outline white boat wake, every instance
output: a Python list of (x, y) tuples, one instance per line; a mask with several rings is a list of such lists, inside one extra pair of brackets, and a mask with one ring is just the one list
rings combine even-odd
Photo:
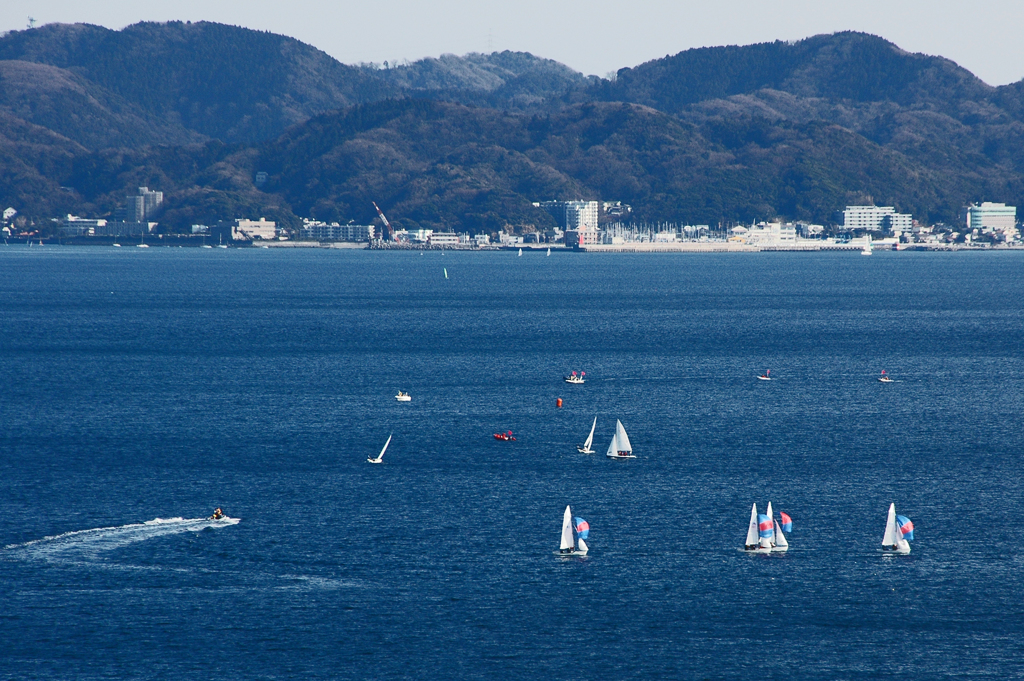
[(21, 558), (51, 561), (84, 560), (98, 560), (101, 554), (130, 544), (168, 535), (198, 531), (208, 528), (217, 529), (238, 524), (240, 519), (225, 517), (219, 520), (204, 518), (185, 519), (180, 517), (167, 519), (158, 518), (140, 523), (75, 531), (18, 544), (8, 545), (4, 549)]

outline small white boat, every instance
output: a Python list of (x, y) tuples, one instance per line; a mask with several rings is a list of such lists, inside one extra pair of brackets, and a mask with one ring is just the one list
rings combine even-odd
[(745, 551), (757, 553), (770, 553), (772, 548), (770, 537), (760, 536), (763, 534), (760, 528), (761, 523), (768, 517), (765, 515), (757, 515), (756, 503), (752, 505), (751, 514), (744, 546)]
[(122, 245), (115, 242), (115, 243), (112, 244), (113, 247), (118, 247), (118, 248), (122, 247)]
[(591, 449), (592, 444), (596, 427), (596, 423), (597, 417), (595, 417), (592, 428), (584, 444), (577, 446), (578, 452), (586, 454), (592, 454), (596, 452)]
[(518, 257), (521, 257), (523, 253), (521, 247), (518, 251)]
[(885, 370), (882, 370), (881, 375), (878, 379), (879, 382), (888, 383), (895, 382), (887, 374)]
[(566, 383), (577, 384), (585, 384), (585, 372), (579, 372), (578, 375), (576, 371), (572, 371), (571, 375), (563, 377)]
[(636, 458), (632, 453), (632, 447), (625, 429), (619, 420), (617, 420), (615, 433), (606, 452), (606, 456), (613, 459), (631, 459)]
[(376, 458), (368, 458), (366, 462), (373, 464), (382, 464), (382, 458), (385, 452), (391, 441), (393, 434), (391, 434), (380, 452)]
[(888, 511), (886, 527), (882, 542), (883, 549), (901, 554), (909, 554), (911, 549), (908, 540), (913, 540), (913, 524), (909, 518), (897, 515), (895, 511), (895, 504), (891, 503)]
[(400, 390), (395, 397), (395, 399), (400, 402), (411, 402), (411, 397), (408, 393), (404, 393)]
[(151, 247), (149, 245), (144, 243), (141, 243), (136, 246), (136, 247), (141, 248), (147, 248)]
[(549, 257), (551, 254), (551, 250), (549, 247), (547, 250), (546, 256)]
[(767, 381), (768, 381), (772, 380), (770, 376), (770, 369), (763, 374), (758, 376), (758, 380)]
[[(585, 538), (589, 535), (589, 524), (581, 518), (577, 519), (577, 526), (574, 528), (572, 516), (570, 506), (567, 505), (563, 517), (563, 522), (562, 526), (559, 550), (556, 555), (564, 556), (577, 555), (584, 555), (588, 553), (589, 549), (585, 542)], [(574, 542), (574, 529), (576, 530), (576, 542)]]
[(866, 242), (861, 252), (862, 255), (871, 256), (873, 251), (872, 243), (870, 235), (866, 236)]
[(448, 273), (446, 268), (443, 268), (444, 273), (444, 277), (446, 280), (449, 279)]

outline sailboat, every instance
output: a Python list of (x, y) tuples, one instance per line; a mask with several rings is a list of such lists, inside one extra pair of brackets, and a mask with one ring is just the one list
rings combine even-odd
[(551, 251), (550, 246), (547, 250), (546, 256), (549, 257), (551, 255)]
[(578, 445), (577, 448), (580, 453), (589, 454), (596, 453), (591, 448), (593, 441), (597, 418), (596, 415), (590, 432), (588, 437), (583, 445)]
[(223, 234), (219, 235), (219, 242), (217, 246), (217, 248), (225, 249), (229, 247), (223, 243), (222, 238)]
[(607, 457), (615, 459), (631, 459), (636, 458), (632, 453), (632, 447), (621, 421), (616, 420), (616, 430), (606, 453)]
[(872, 255), (873, 249), (872, 245), (871, 236), (867, 234), (866, 238), (866, 242), (864, 247), (861, 252), (862, 255), (868, 256)]
[[(565, 556), (570, 555), (585, 555), (589, 550), (584, 540), (589, 534), (589, 524), (581, 518), (576, 518), (576, 526), (574, 527), (570, 506), (567, 505), (563, 517), (560, 545), (557, 555)], [(574, 543), (573, 531), (576, 530), (577, 536), (577, 543)]]
[(382, 464), (382, 458), (385, 452), (391, 441), (393, 434), (391, 434), (380, 452), (376, 458), (368, 458), (367, 461), (368, 463), (377, 464)]
[(909, 540), (913, 540), (913, 524), (908, 517), (896, 515), (895, 505), (891, 502), (888, 512), (885, 533), (882, 542), (884, 550), (890, 550), (902, 554), (910, 553), (910, 547)]
[(760, 380), (767, 381), (773, 380), (770, 377), (770, 369), (769, 369), (763, 374), (756, 377)]
[(744, 546), (744, 550), (749, 552), (768, 553), (771, 551), (771, 546), (769, 541), (767, 544), (763, 543), (760, 530), (760, 519), (767, 517), (757, 513), (756, 502), (752, 506), (749, 524)]
[(878, 379), (879, 382), (888, 383), (895, 382), (887, 374), (885, 370), (882, 370), (881, 375)]
[(449, 279), (448, 273), (446, 268), (443, 268), (444, 273), (444, 277), (446, 280)]
[(144, 237), (145, 231), (143, 230), (140, 235), (140, 244), (137, 245), (138, 248), (149, 248), (149, 245), (144, 243)]
[(519, 248), (518, 253), (518, 257), (521, 257), (522, 255), (522, 250), (523, 249)]
[[(769, 502), (767, 508), (767, 515), (772, 524), (771, 550), (774, 552), (784, 552), (788, 551), (789, 545), (787, 540), (782, 531), (780, 524), (773, 514), (771, 502)], [(792, 525), (791, 520), (788, 515), (779, 513), (783, 520), (783, 524), (790, 530)]]

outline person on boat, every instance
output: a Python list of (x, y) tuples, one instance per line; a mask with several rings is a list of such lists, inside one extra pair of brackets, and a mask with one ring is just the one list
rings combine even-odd
[(221, 508), (218, 507), (214, 512), (210, 519), (215, 520), (219, 520), (223, 518), (224, 516), (223, 512), (222, 512)]

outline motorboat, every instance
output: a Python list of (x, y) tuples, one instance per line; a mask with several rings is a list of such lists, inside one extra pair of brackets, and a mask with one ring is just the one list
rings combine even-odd
[(506, 433), (496, 433), (493, 435), (494, 439), (501, 441), (515, 441), (516, 439), (513, 435), (511, 430)]
[(411, 402), (411, 396), (407, 393), (399, 391), (395, 398), (398, 402)]
[(759, 379), (757, 380), (768, 381), (772, 380), (770, 376), (770, 369), (763, 374), (756, 377)]
[(881, 375), (877, 380), (884, 383), (890, 383), (895, 381), (887, 375), (886, 370), (882, 370)]
[(585, 384), (585, 372), (580, 372), (572, 371), (571, 375), (563, 377), (565, 382), (573, 384)]

